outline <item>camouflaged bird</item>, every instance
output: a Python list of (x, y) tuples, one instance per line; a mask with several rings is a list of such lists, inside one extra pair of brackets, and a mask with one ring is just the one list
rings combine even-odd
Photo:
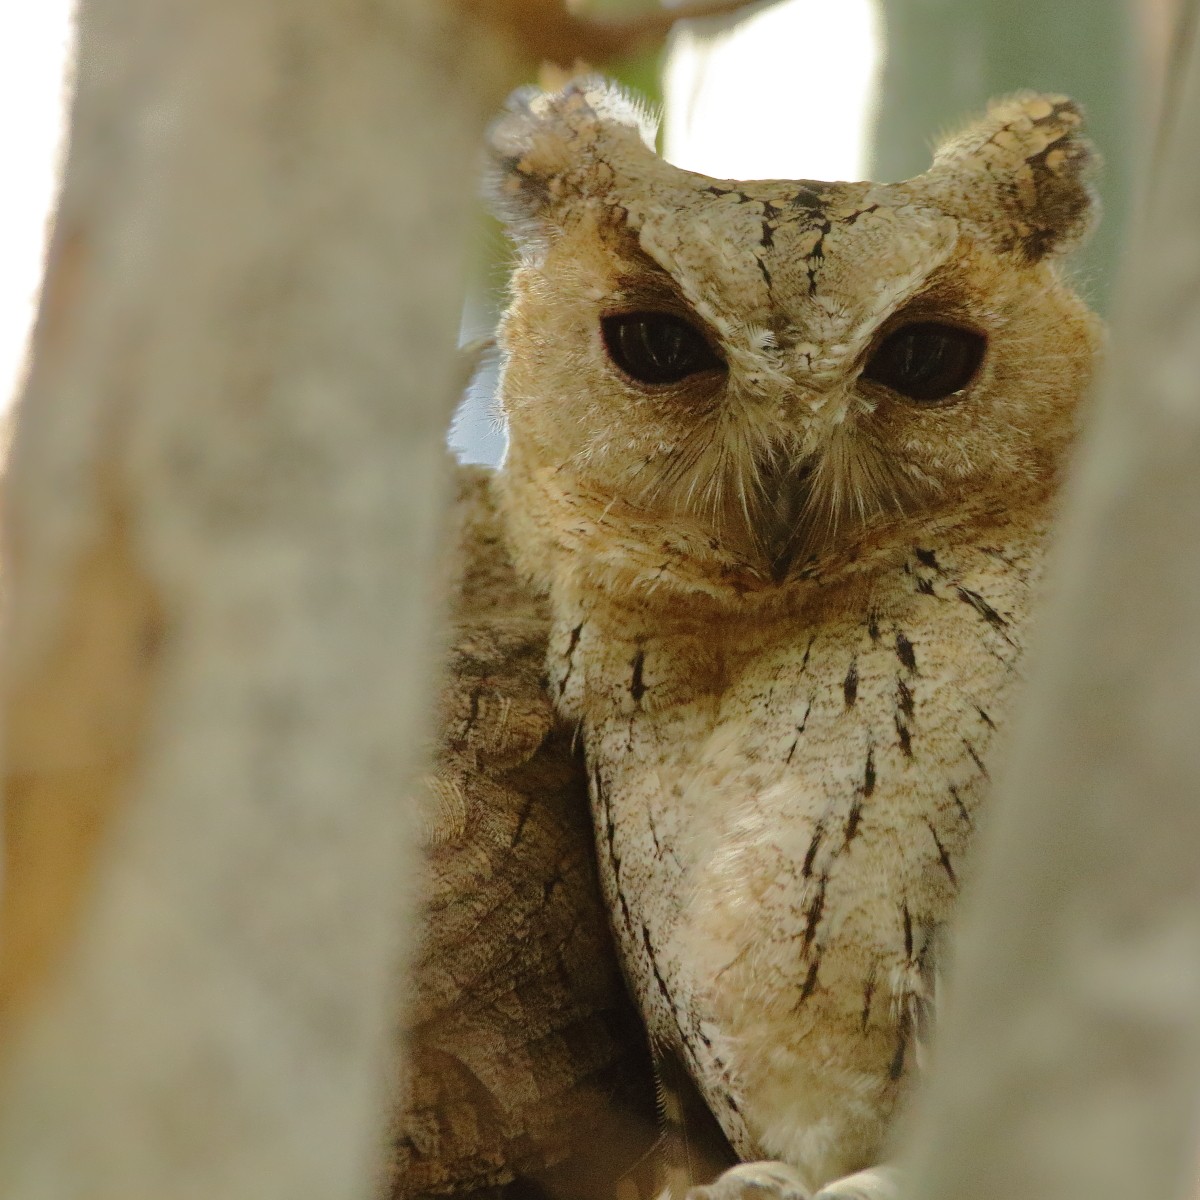
[[(557, 93), (519, 92), (490, 131), (491, 197), (522, 253), (500, 335), (509, 454), (494, 484), (516, 568), (549, 613), (548, 696), (582, 744), (603, 896), (623, 967), (664, 1071), (694, 1085), (741, 1165), (696, 1195), (889, 1195), (888, 1138), (931, 1018), (945, 931), (969, 866), (968, 847), (1014, 705), (1060, 480), (1099, 339), (1099, 325), (1063, 277), (1060, 258), (1086, 232), (1093, 208), (1079, 108), (1062, 96), (1021, 95), (993, 104), (983, 118), (941, 146), (926, 174), (897, 184), (716, 180), (659, 160), (644, 112), (615, 88), (587, 79)], [(675, 1194), (706, 1179), (683, 1160), (672, 1179)]]

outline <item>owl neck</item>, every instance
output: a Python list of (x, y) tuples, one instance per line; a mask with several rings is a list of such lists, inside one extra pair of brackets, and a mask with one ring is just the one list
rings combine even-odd
[(1019, 641), (1034, 581), (1040, 574), (1046, 536), (1053, 514), (1053, 496), (1014, 507), (1001, 498), (979, 499), (946, 517), (927, 514), (881, 529), (837, 555), (829, 555), (782, 583), (756, 578), (737, 564), (720, 564), (707, 542), (702, 551), (677, 530), (657, 529), (657, 544), (648, 532), (556, 484), (535, 492), (536, 477), (513, 475), (501, 478), (502, 507), (518, 567), (548, 595), (553, 621), (548, 662), (553, 695), (565, 717), (590, 722), (615, 712), (629, 717), (710, 695), (717, 698), (763, 646), (802, 643), (812, 630), (846, 625), (859, 627), (865, 637), (886, 636), (896, 620), (932, 605), (973, 606), (971, 617)]
[(970, 542), (1023, 547), (1042, 538), (1055, 508), (1056, 490), (1019, 498), (996, 494), (963, 498), (947, 513), (923, 512), (880, 519), (825, 554), (792, 564), (786, 578), (775, 578), (766, 565), (728, 547), (695, 521), (644, 513), (610, 498), (591, 494), (557, 469), (527, 465), (519, 453), (511, 457), (498, 479), (498, 497), (514, 559), (521, 573), (550, 598), (555, 610), (583, 605), (610, 613), (615, 635), (649, 621), (657, 632), (779, 621), (810, 620), (834, 608), (865, 603), (882, 578), (912, 571), (914, 547), (961, 547)]

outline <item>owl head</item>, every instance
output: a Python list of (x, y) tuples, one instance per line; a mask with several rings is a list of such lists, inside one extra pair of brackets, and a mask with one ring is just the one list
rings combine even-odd
[(1023, 94), (993, 104), (981, 120), (942, 144), (924, 175), (895, 184), (716, 179), (675, 168), (654, 154), (652, 125), (636, 102), (601, 80), (582, 80), (557, 93), (520, 91), (491, 128), (489, 193), (521, 253), (501, 334), (504, 362), (500, 395), (511, 443), (505, 475), (506, 501), (532, 575), (565, 555), (580, 556), (620, 586), (743, 594), (798, 585), (821, 561), (852, 559), (902, 533), (902, 528), (1044, 502), (1055, 487), (1097, 344), (1097, 322), (1064, 279), (1058, 261), (1087, 231), (1095, 205), (1086, 180), (1093, 158), (1076, 105), (1064, 97)]

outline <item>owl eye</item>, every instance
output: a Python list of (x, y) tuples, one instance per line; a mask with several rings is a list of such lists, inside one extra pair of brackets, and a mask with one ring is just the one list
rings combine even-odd
[(623, 372), (638, 382), (659, 385), (678, 382), (694, 374), (724, 366), (699, 330), (685, 320), (672, 314), (656, 312), (634, 312), (602, 317), (601, 324), (604, 342), (610, 358)]
[(959, 327), (933, 322), (915, 322), (901, 327), (890, 334), (875, 348), (862, 373), (863, 378), (883, 385), (912, 400), (925, 403), (943, 400), (962, 390), (975, 376), (983, 357), (987, 341), (983, 335)]

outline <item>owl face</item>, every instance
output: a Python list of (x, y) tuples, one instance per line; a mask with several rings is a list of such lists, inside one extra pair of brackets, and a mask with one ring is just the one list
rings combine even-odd
[(1061, 98), (1023, 97), (993, 107), (985, 120), (941, 149), (927, 174), (899, 184), (716, 180), (676, 169), (653, 155), (638, 111), (613, 89), (586, 81), (557, 95), (525, 94), (492, 129), (493, 194), (523, 252), (502, 334), (506, 357), (501, 396), (510, 431), (510, 474), (534, 504), (557, 512), (560, 530), (600, 529), (641, 559), (686, 552), (697, 569), (766, 589), (794, 580), (824, 556), (843, 554), (901, 523), (998, 503), (1020, 503), (1051, 488), (1072, 433), (1097, 337), (1094, 319), (1060, 278), (1053, 257), (1086, 228), (1090, 203), (1082, 178), (1088, 156), (1075, 107)]

